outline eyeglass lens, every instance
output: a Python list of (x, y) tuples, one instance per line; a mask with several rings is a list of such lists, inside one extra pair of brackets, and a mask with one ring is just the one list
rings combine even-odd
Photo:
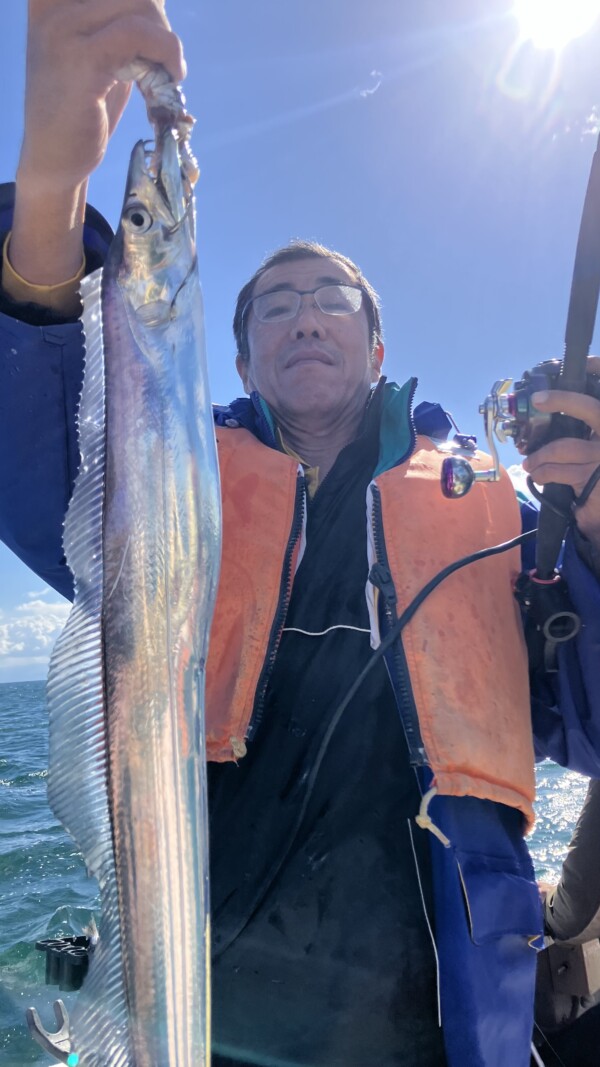
[(283, 290), (259, 295), (253, 298), (252, 304), (255, 315), (261, 322), (275, 322), (294, 318), (300, 310), (302, 295), (314, 295), (315, 301), (320, 310), (326, 314), (340, 316), (354, 314), (360, 309), (362, 301), (362, 290), (351, 286), (330, 284), (305, 293), (294, 290)]

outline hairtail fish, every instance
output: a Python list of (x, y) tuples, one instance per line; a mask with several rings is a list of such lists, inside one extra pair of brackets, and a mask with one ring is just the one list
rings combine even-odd
[(78, 421), (81, 464), (64, 529), (65, 554), (75, 579), (75, 603), (51, 660), (48, 684), (50, 727), (49, 799), (52, 809), (81, 849), (90, 874), (98, 880), (101, 899), (99, 939), (70, 1020), (58, 1009), (57, 1018), (65, 1024), (54, 1042), (33, 1013), (32, 1028), (57, 1058), (75, 1067), (198, 1067), (210, 1063), (209, 908), (203, 702), (205, 657), (220, 560), (220, 500), (213, 424), (208, 392), (201, 295), (197, 271), (193, 187), (198, 171), (189, 147), (191, 121), (179, 90), (159, 68), (136, 72), (156, 135), (153, 148), (140, 141), (132, 151), (120, 223), (103, 268), (82, 282), (85, 371)]

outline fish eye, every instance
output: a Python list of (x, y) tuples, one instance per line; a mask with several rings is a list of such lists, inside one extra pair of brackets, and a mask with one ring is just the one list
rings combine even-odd
[(138, 202), (133, 202), (124, 209), (122, 220), (123, 224), (131, 233), (142, 234), (147, 232), (153, 224), (153, 218), (144, 205)]

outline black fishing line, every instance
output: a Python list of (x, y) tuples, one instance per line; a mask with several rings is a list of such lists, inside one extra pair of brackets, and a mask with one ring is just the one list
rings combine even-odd
[(284, 850), (265, 879), (247, 914), (215, 955), (221, 955), (239, 935), (262, 901), (287, 859), (303, 822), (319, 771), (335, 730), (343, 714), (365, 679), (378, 661), (392, 645), (427, 597), (450, 575), (472, 563), (510, 550), (521, 545), (536, 535), (537, 530), (530, 530), (507, 542), (479, 551), (455, 561), (436, 574), (416, 595), (390, 629), (335, 709), (316, 756), (314, 764), (308, 777), (304, 798), (295, 823)]

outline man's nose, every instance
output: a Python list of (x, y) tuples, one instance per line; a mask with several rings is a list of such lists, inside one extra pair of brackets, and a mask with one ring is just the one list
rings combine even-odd
[(301, 304), (297, 314), (291, 324), (291, 332), (294, 339), (299, 339), (305, 336), (311, 336), (320, 338), (324, 338), (326, 333), (326, 329), (324, 321), (324, 315), (320, 310), (317, 305), (313, 294), (304, 294), (301, 300)]

